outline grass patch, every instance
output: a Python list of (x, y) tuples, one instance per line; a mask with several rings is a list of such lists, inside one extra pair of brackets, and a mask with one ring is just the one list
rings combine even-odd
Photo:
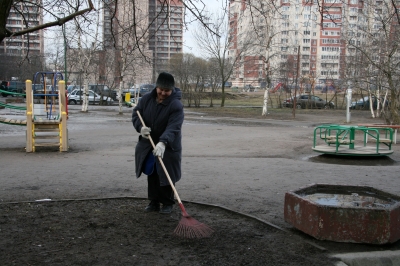
[[(262, 107), (264, 102), (264, 91), (258, 91), (260, 92), (238, 93), (226, 92), (225, 103), (225, 107)], [(332, 101), (335, 105), (335, 109), (346, 109), (346, 103), (345, 98), (343, 93), (338, 94), (324, 93), (315, 93), (314, 95), (318, 96), (323, 99), (328, 101)], [(268, 99), (268, 108), (282, 108), (282, 103), (284, 100), (293, 96), (288, 93), (281, 92), (279, 93), (270, 93)], [(201, 93), (192, 94), (192, 99), (197, 98), (197, 105), (203, 106), (210, 106), (211, 100), (211, 94), (206, 92)], [(222, 97), (220, 92), (218, 92), (213, 94), (212, 103), (213, 101), (213, 107), (220, 106)], [(191, 102), (188, 94), (184, 94), (183, 98), (183, 102), (185, 106), (189, 106), (189, 101), (191, 107), (195, 106), (195, 102), (193, 99)], [(353, 95), (353, 99), (358, 99), (358, 95)]]

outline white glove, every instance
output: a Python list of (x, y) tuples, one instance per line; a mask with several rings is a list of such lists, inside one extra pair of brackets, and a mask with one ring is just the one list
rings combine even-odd
[(162, 142), (158, 142), (158, 143), (153, 151), (153, 153), (155, 156), (163, 158), (163, 157), (165, 150), (165, 144)]
[(141, 132), (140, 133), (142, 137), (148, 139), (151, 131), (151, 128), (147, 127), (142, 126), (144, 127), (141, 128)]

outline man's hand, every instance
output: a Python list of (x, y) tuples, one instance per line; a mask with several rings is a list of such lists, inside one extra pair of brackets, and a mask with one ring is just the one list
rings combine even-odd
[(142, 137), (148, 139), (151, 131), (152, 130), (148, 127), (143, 126), (141, 129), (141, 132), (140, 133)]
[(156, 146), (154, 150), (153, 149), (153, 153), (155, 156), (163, 158), (163, 157), (165, 150), (165, 144), (163, 142), (159, 142)]

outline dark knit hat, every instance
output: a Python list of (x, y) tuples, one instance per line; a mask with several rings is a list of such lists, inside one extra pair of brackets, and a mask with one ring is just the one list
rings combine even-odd
[(170, 74), (166, 72), (161, 72), (163, 73), (160, 73), (157, 79), (156, 83), (156, 87), (158, 88), (169, 89), (173, 90), (175, 86), (175, 84), (174, 77)]

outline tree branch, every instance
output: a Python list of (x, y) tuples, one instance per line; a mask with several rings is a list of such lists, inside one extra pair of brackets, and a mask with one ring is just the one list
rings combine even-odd
[(89, 7), (83, 10), (79, 11), (76, 12), (52, 22), (47, 23), (23, 30), (16, 32), (10, 32), (8, 29), (6, 32), (6, 36), (4, 37), (9, 37), (20, 36), (28, 33), (37, 31), (43, 29), (55, 26), (60, 26), (73, 19), (78, 16), (82, 15), (95, 9), (91, 0), (88, 0), (89, 4)]

